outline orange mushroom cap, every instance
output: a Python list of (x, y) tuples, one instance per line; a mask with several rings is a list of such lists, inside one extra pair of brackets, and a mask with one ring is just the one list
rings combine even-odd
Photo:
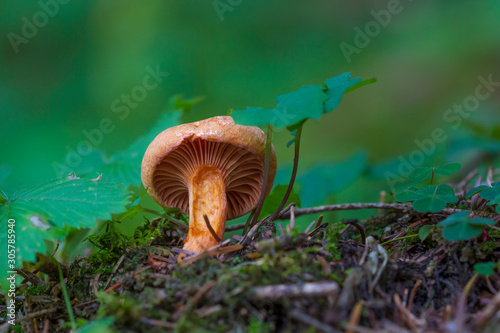
[[(235, 125), (231, 116), (219, 116), (196, 122), (180, 125), (168, 129), (159, 134), (149, 146), (143, 158), (141, 174), (143, 183), (151, 197), (163, 207), (178, 207), (182, 212), (190, 214), (190, 230), (186, 242), (194, 235), (204, 230), (205, 221), (198, 221), (204, 214), (208, 215), (212, 226), (217, 233), (223, 235), (226, 219), (232, 219), (242, 216), (254, 209), (259, 199), (263, 186), (266, 135), (258, 127)], [(271, 189), (276, 172), (276, 155), (272, 146), (266, 196)], [(191, 246), (190, 250), (197, 252), (217, 244), (209, 234), (204, 234), (205, 241), (197, 239), (198, 245)], [(197, 219), (196, 226), (192, 226), (193, 219)]]

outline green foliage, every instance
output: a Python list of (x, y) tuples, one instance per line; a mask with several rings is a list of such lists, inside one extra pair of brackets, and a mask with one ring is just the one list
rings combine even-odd
[(427, 167), (419, 167), (414, 169), (409, 175), (410, 178), (416, 181), (422, 181), (428, 178), (432, 178), (436, 175), (447, 176), (455, 173), (459, 171), (462, 167), (460, 163), (450, 163), (443, 165), (439, 166)]
[(355, 154), (348, 160), (340, 164), (335, 164), (331, 163), (317, 166), (312, 168), (301, 174), (297, 177), (297, 181), (300, 185), (299, 192), (302, 200), (303, 206), (307, 207), (319, 204), (323, 204), (328, 196), (337, 193), (359, 179), (366, 169), (367, 163), (367, 157), (365, 152), (360, 152)]
[[(259, 217), (260, 218), (273, 214), (278, 208), (280, 204), (283, 199), (288, 188), (288, 185), (281, 185), (277, 184), (269, 194), (263, 204)], [(292, 189), (291, 193), (285, 204), (285, 206), (295, 201), (297, 207), (301, 207), (301, 201), (298, 194)]]
[(499, 267), (499, 263), (491, 262), (487, 262), (483, 263), (476, 263), (474, 266), (474, 274), (478, 274), (484, 276), (491, 276), (494, 272), (497, 267)]
[(481, 185), (476, 187), (475, 187), (467, 192), (466, 193), (465, 198), (468, 199), (486, 189), (492, 188), (489, 186), (485, 185)]
[(492, 225), (496, 222), (494, 220), (487, 218), (472, 218), (469, 216), (469, 212), (460, 212), (448, 216), (445, 220), (441, 221), (438, 225), (444, 228), (442, 233), (444, 238), (450, 241), (458, 241), (467, 240), (479, 236), (486, 225)]
[(106, 318), (94, 320), (90, 322), (79, 328), (76, 332), (77, 333), (91, 333), (95, 332), (104, 333), (113, 333), (114, 331), (111, 327), (114, 321), (114, 317), (106, 317)]
[(328, 226), (324, 232), (324, 235), (322, 239), (323, 245), (325, 250), (332, 254), (335, 260), (341, 260), (341, 254), (338, 248), (338, 243), (343, 230), (346, 228), (346, 225), (341, 222), (337, 222)]
[(419, 239), (423, 242), (429, 235), (435, 227), (436, 226), (430, 225), (423, 225), (419, 230)]
[(362, 81), (366, 84), (355, 85), (362, 82), (360, 78), (350, 79), (350, 73), (345, 73), (338, 76), (328, 79), (321, 85), (311, 85), (303, 86), (295, 91), (276, 97), (276, 107), (271, 109), (256, 107), (249, 107), (244, 110), (232, 110), (231, 115), (237, 124), (247, 125), (263, 127), (269, 125), (271, 125), (278, 129), (287, 128), (291, 131), (296, 129), (303, 124), (306, 120), (311, 118), (318, 119), (324, 114), (332, 111), (338, 106), (342, 97), (348, 88), (358, 88), (364, 85), (375, 82), (372, 80)]
[(490, 201), (488, 205), (496, 205), (496, 211), (500, 214), (500, 182), (492, 183), (492, 186), (482, 185), (476, 187), (472, 189), (466, 193), (466, 198), (469, 198), (478, 193), (481, 198)]
[(395, 199), (400, 202), (413, 202), (412, 205), (415, 210), (419, 212), (438, 212), (444, 209), (448, 203), (454, 203), (459, 202), (452, 187), (442, 184), (438, 186), (434, 185), (429, 185), (419, 189), (411, 187), (406, 190), (395, 195)]
[[(117, 184), (87, 179), (80, 179), (76, 177), (55, 179), (25, 190), (17, 191), (0, 205), (0, 220), (4, 228), (4, 235), (7, 235), (8, 220), (15, 220), (14, 234), (15, 238), (15, 243), (16, 251), (16, 263), (18, 267), (23, 262), (35, 262), (37, 252), (46, 253), (46, 240), (51, 241), (68, 231), (70, 227), (81, 228), (86, 228), (94, 226), (97, 219), (110, 219), (112, 214), (121, 213), (125, 208), (129, 193)], [(6, 273), (15, 267), (7, 268), (6, 250), (1, 255), (0, 269), (1, 269), (0, 277), (3, 281)], [(0, 237), (0, 247), (7, 249), (7, 237)]]

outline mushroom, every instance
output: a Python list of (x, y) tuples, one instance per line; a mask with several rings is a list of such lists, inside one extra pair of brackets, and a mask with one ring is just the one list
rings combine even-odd
[[(190, 218), (188, 235), (184, 243), (184, 249), (196, 253), (202, 252), (218, 244), (224, 234), (226, 220), (232, 219), (245, 215), (256, 207), (263, 188), (266, 137), (263, 131), (257, 127), (236, 125), (230, 116), (218, 116), (204, 120), (172, 127), (162, 132), (152, 141), (143, 157), (141, 175), (143, 183), (151, 197), (163, 207), (178, 207), (183, 213), (188, 213)], [(271, 189), (276, 172), (276, 156), (272, 145), (270, 167), (265, 196)], [(212, 235), (212, 230), (217, 235), (218, 240)], [(213, 230), (209, 229), (208, 223)]]

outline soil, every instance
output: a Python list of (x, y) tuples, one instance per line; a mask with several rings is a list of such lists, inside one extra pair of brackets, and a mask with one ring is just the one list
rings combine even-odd
[[(65, 268), (65, 285), (77, 325), (89, 322), (101, 328), (90, 331), (132, 332), (408, 332), (498, 332), (500, 317), (496, 314), (500, 306), (500, 275), (496, 272), (487, 277), (474, 273), (474, 263), (500, 261), (500, 232), (497, 226), (490, 227), (480, 236), (469, 241), (449, 242), (442, 238), (440, 228), (435, 228), (422, 242), (417, 235), (423, 225), (435, 225), (435, 219), (444, 219), (442, 215), (419, 215), (412, 210), (388, 209), (364, 221), (351, 220), (336, 223), (320, 222), (303, 234), (289, 227), (277, 226), (283, 231), (276, 231), (276, 223), (264, 223), (260, 229), (245, 239), (235, 236), (207, 255), (198, 255), (185, 264), (176, 263), (186, 230), (164, 220), (148, 221), (132, 241), (110, 246), (117, 238), (106, 234), (117, 230), (110, 228), (91, 240), (96, 247), (93, 254), (86, 258), (78, 258)], [(67, 332), (71, 330), (62, 285), (53, 267), (40, 269), (50, 275), (28, 273), (18, 292), (18, 313), (23, 316), (15, 331), (36, 332)], [(43, 277), (47, 283), (35, 277)]]

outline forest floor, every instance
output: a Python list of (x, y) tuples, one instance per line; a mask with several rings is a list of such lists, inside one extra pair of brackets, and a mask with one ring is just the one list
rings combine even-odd
[[(180, 265), (177, 260), (186, 230), (166, 220), (156, 219), (139, 228), (130, 242), (121, 242), (123, 237), (112, 225), (90, 240), (96, 247), (88, 258), (78, 258), (62, 270), (65, 276), (65, 283), (61, 285), (56, 269), (47, 263), (38, 269), (49, 274), (51, 282), (42, 281), (33, 271), (24, 270), (25, 280), (17, 293), (21, 306), (18, 311), (24, 315), (16, 327), (16, 331), (35, 332), (67, 332), (71, 330), (70, 302), (76, 325), (85, 325), (78, 332), (357, 332), (498, 332), (500, 300), (500, 275), (496, 272), (488, 276), (475, 274), (473, 266), (479, 262), (500, 262), (500, 229), (492, 225), (480, 236), (469, 241), (451, 242), (444, 240), (438, 227), (428, 228), (428, 234), (423, 241), (419, 229), (426, 225), (434, 226), (444, 215), (420, 215), (404, 204), (382, 204), (383, 208), (374, 216), (364, 221), (350, 220), (334, 223), (320, 220), (318, 212), (312, 217), (318, 219), (303, 233), (293, 228), (293, 212), (290, 220), (291, 206), (282, 212), (282, 223), (262, 221), (261, 228), (253, 227), (245, 237), (235, 236), (205, 254), (190, 257)], [(465, 207), (463, 200), (447, 209)]]

